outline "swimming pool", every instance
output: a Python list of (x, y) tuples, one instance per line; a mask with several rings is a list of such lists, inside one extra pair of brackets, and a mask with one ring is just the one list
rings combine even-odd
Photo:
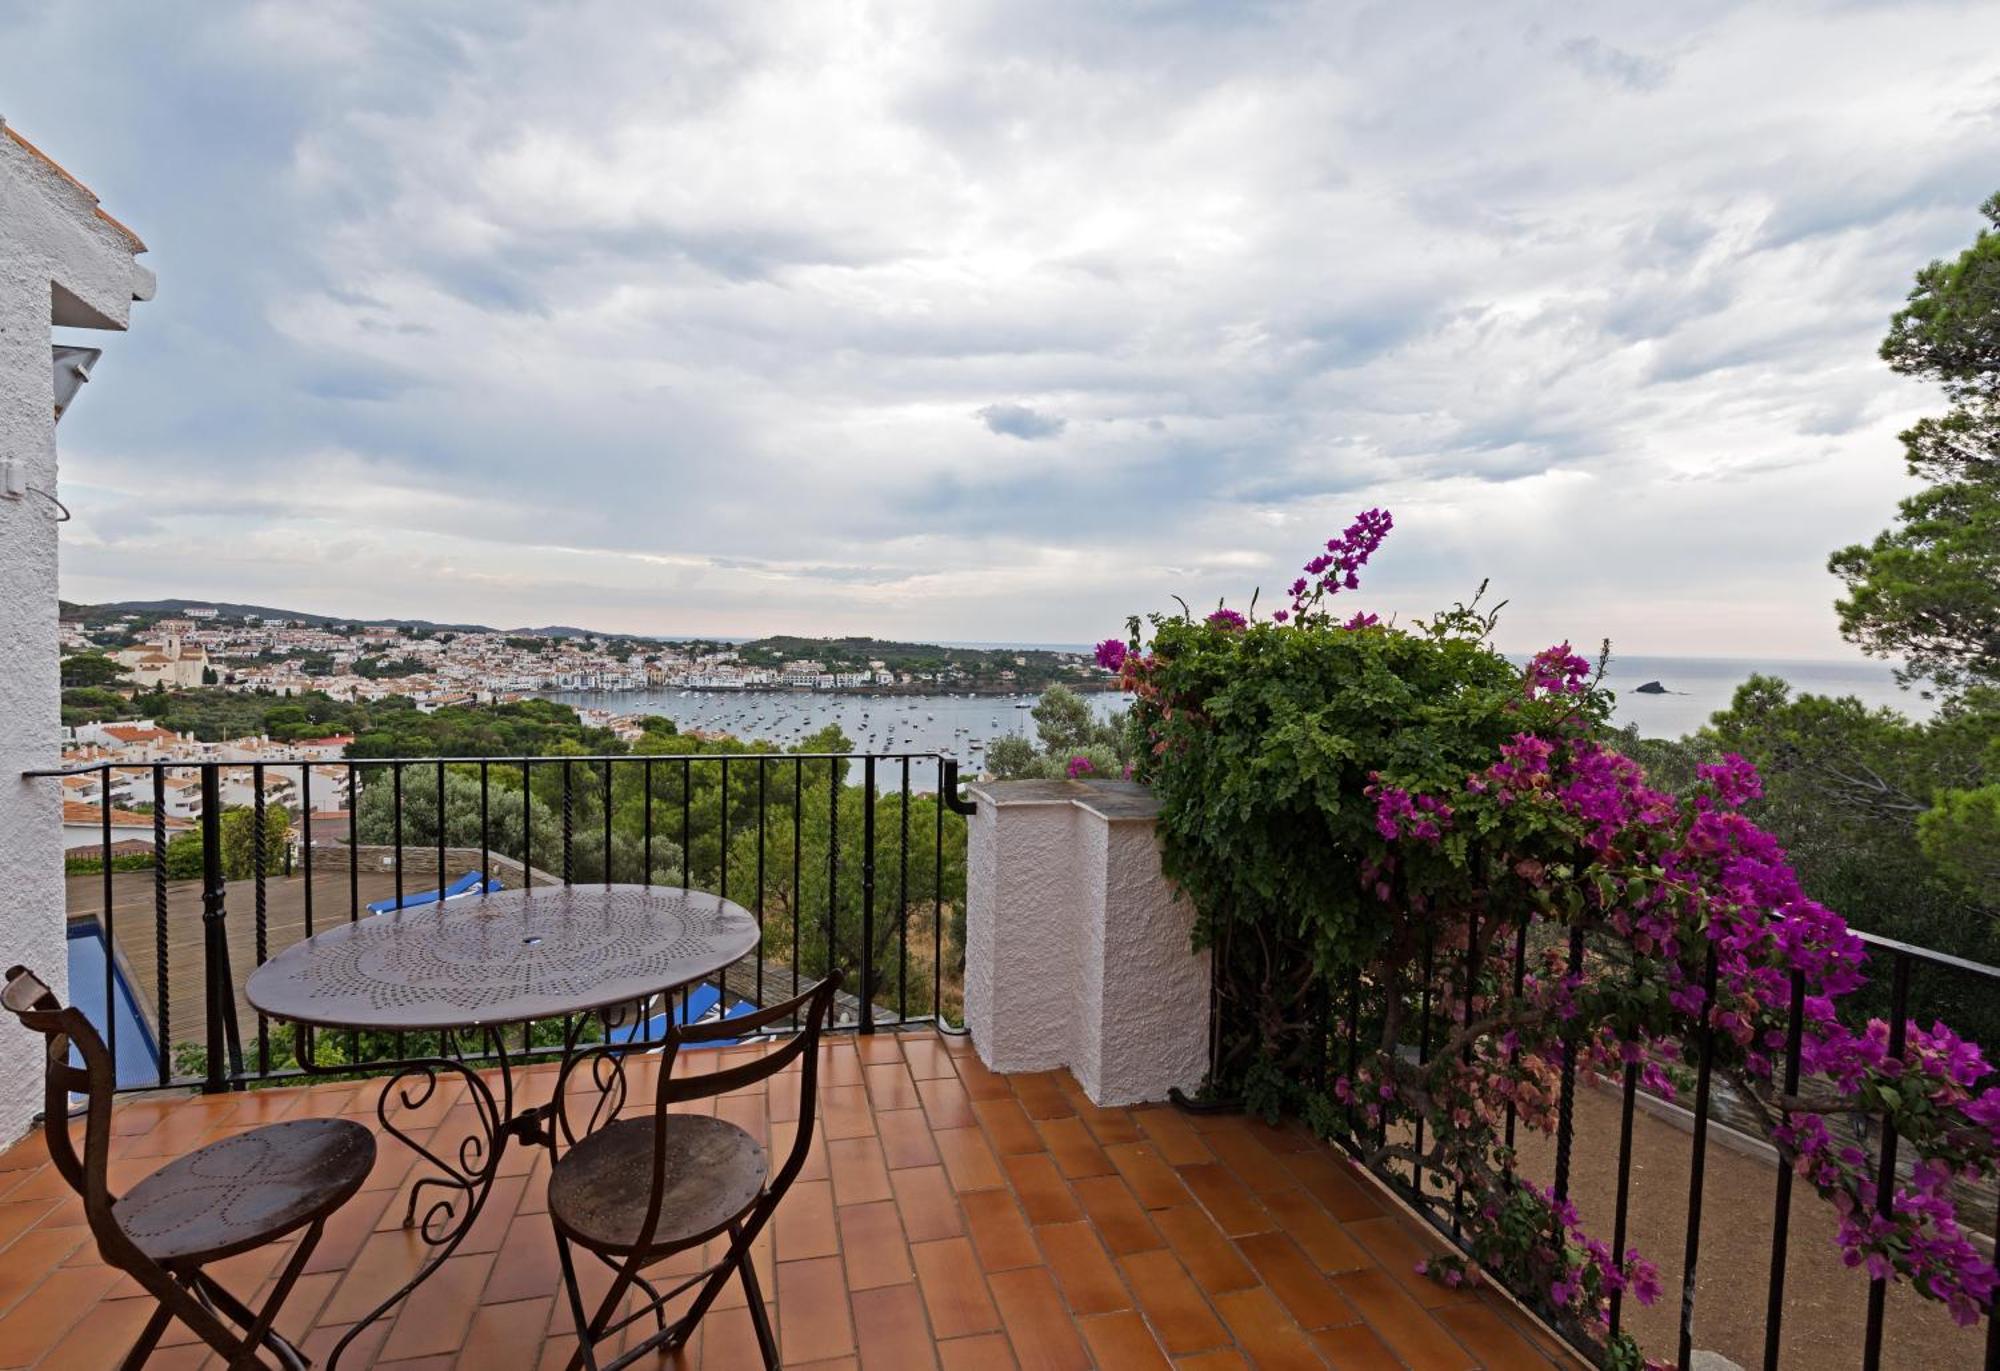
[[(70, 920), (66, 938), (70, 1002), (81, 1011), (113, 1050), (119, 1088), (159, 1084), (159, 1048), (127, 977), (111, 956), (101, 927), (95, 918)], [(80, 1056), (72, 1049), (72, 1062), (81, 1066)]]

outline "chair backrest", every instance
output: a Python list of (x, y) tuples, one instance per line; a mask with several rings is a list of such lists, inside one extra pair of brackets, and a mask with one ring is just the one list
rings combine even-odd
[[(83, 1199), (87, 1219), (106, 1258), (130, 1271), (130, 1262), (146, 1262), (118, 1225), (111, 1209), (116, 1199), (106, 1182), (115, 1076), (112, 1060), (98, 1033), (79, 1009), (62, 1005), (47, 985), (23, 966), (10, 967), (0, 1001), (28, 1029), (44, 1036), (46, 1043), (44, 1129), (51, 1160), (68, 1183)], [(71, 1097), (84, 1098), (84, 1140), (81, 1155), (76, 1151), (70, 1125)], [(82, 1067), (71, 1064), (71, 1047), (82, 1057)]]
[[(725, 1095), (765, 1081), (799, 1061), (799, 1100), (792, 1147), (766, 1186), (767, 1206), (775, 1206), (804, 1165), (811, 1144), (816, 1115), (819, 1048), (823, 1032), (832, 1022), (835, 996), (844, 978), (836, 969), (815, 986), (789, 1000), (748, 1014), (695, 1025), (670, 1024), (662, 1051), (655, 1095), (655, 1108), (663, 1117), (671, 1104)], [(732, 1041), (785, 1021), (800, 1025), (790, 1039), (759, 1057), (699, 1075), (676, 1076), (673, 1069), (681, 1049), (687, 1045)], [(637, 1243), (643, 1249), (655, 1233), (662, 1209), (667, 1129), (654, 1128), (653, 1178)]]

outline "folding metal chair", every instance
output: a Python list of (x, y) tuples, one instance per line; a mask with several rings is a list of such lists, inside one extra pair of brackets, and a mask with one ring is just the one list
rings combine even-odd
[[(44, 1127), (52, 1163), (82, 1198), (89, 1227), (106, 1262), (136, 1279), (159, 1304), (121, 1365), (131, 1371), (145, 1364), (171, 1320), (178, 1317), (236, 1370), (263, 1366), (258, 1349), (269, 1350), (288, 1371), (301, 1371), (310, 1362), (272, 1326), (319, 1239), (326, 1219), (359, 1190), (371, 1170), (377, 1148), (370, 1130), (350, 1120), (319, 1119), (282, 1122), (226, 1137), (158, 1168), (120, 1197), (107, 1188), (114, 1081), (113, 1063), (96, 1030), (78, 1009), (63, 1006), (43, 982), (21, 966), (10, 968), (0, 1003), (48, 1041)], [(273, 1243), (300, 1229), (305, 1230), (262, 1308), (254, 1312), (202, 1270), (214, 1261)], [(82, 1155), (76, 1152), (70, 1124), (71, 1094), (84, 1097)], [(81, 1068), (70, 1063), (72, 1045), (83, 1058)]]
[[(669, 1026), (650, 1113), (622, 1119), (626, 1048), (598, 1045), (573, 1056), (558, 1077), (549, 1146), (570, 1145), (553, 1159), (548, 1198), (565, 1286), (580, 1339), (569, 1368), (614, 1371), (656, 1351), (682, 1348), (733, 1273), (740, 1277), (766, 1368), (776, 1368), (780, 1360), (749, 1251), (806, 1161), (814, 1129), (819, 1044), (842, 977), (836, 971), (808, 992), (771, 1008), (713, 1023)], [(796, 1062), (800, 1061), (797, 1130), (789, 1152), (774, 1174), (764, 1147), (744, 1129), (712, 1115), (667, 1112), (670, 1105), (719, 1096), (763, 1082)], [(672, 1069), (683, 1045), (737, 1039), (780, 1021), (802, 1022), (802, 1028), (764, 1056), (706, 1074), (676, 1077)], [(729, 1241), (720, 1261), (660, 1292), (644, 1275), (646, 1268), (725, 1234)], [(585, 1128), (573, 1131), (566, 1109), (569, 1078), (588, 1061), (600, 1090)], [(578, 1282), (573, 1248), (581, 1247), (616, 1273), (594, 1312), (589, 1311)], [(636, 1321), (651, 1316), (659, 1329), (607, 1363), (597, 1361), (597, 1346)], [(670, 1324), (665, 1315), (671, 1300), (699, 1286), (689, 1308)], [(617, 1310), (635, 1288), (644, 1293), (644, 1304), (620, 1318)]]

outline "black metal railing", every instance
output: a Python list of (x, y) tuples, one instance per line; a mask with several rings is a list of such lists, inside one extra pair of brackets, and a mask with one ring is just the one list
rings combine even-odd
[[(754, 915), (763, 933), (753, 956), (724, 974), (720, 1001), (780, 999), (838, 967), (846, 978), (837, 1025), (857, 1031), (920, 1023), (962, 1032), (965, 815), (955, 759), (929, 753), (741, 753), (100, 763), (28, 775), (98, 778), (97, 841), (66, 851), (71, 924), (96, 918), (104, 947), (102, 1030), (122, 1089), (198, 1086), (215, 1092), (298, 1076), (289, 1043), (241, 1000), (242, 975), (328, 923), (442, 898), (458, 883), (471, 899), (499, 886), (593, 883), (684, 886), (731, 898)], [(636, 1050), (658, 1044), (647, 1028), (663, 1011), (637, 1004), (620, 1015), (519, 1026), (516, 1060), (616, 1029)], [(388, 1069), (411, 1053), (437, 1050), (406, 1035), (322, 1034), (314, 1045), (317, 1068)], [(118, 842), (134, 808), (151, 805), (149, 841)], [(177, 798), (198, 778), (198, 804)], [(199, 985), (202, 1009), (194, 1014), (188, 996)]]
[[(1794, 1195), (1794, 1175), (1767, 1142), (1766, 1118), (1783, 1112), (1729, 1087), (1717, 1074), (1712, 1029), (1679, 1046), (1676, 1100), (1642, 1087), (1640, 1065), (1630, 1062), (1615, 1080), (1579, 1082), (1576, 1037), (1568, 1038), (1553, 1083), (1555, 1126), (1549, 1137), (1518, 1127), (1514, 1105), (1506, 1107), (1503, 1140), (1517, 1154), (1508, 1178), (1524, 1176), (1578, 1207), (1588, 1228), (1609, 1235), (1614, 1254), (1635, 1246), (1658, 1263), (1664, 1288), (1658, 1305), (1642, 1313), (1619, 1292), (1611, 1296), (1606, 1329), (1558, 1329), (1586, 1356), (1598, 1351), (1594, 1337), (1629, 1329), (1652, 1356), (1676, 1344), (1675, 1365), (1687, 1366), (1697, 1346), (1764, 1369), (1850, 1364), (1878, 1371), (1892, 1307), (1900, 1322), (1893, 1344), (1933, 1365), (2000, 1367), (2000, 1322), (1988, 1316), (1982, 1328), (1952, 1328), (1942, 1308), (1909, 1289), (1847, 1270), (1824, 1233), (1794, 1242), (1800, 1221), (1832, 1232), (1834, 1209), (1806, 1188)], [(1440, 1038), (1473, 1021), (1475, 990), (1505, 976), (1521, 994), (1533, 951), (1576, 974), (1587, 966), (1617, 974), (1616, 950), (1550, 924), (1519, 925), (1510, 940), (1479, 929), (1475, 912), (1464, 931), (1428, 931), (1415, 982), (1388, 985), (1357, 971), (1326, 999), (1320, 1023), (1321, 1078), (1354, 1069), (1384, 1044), (1422, 1065)], [(1973, 1037), (2000, 1038), (2000, 969), (1861, 932), (1869, 948), (1869, 985), (1847, 1012), (1887, 1019), (1890, 1056), (1901, 1055), (1906, 1022), (1942, 1018)], [(1365, 1122), (1351, 1102), (1341, 1115), (1343, 1145), (1413, 1206), (1445, 1238), (1466, 1251), (1464, 1190), (1427, 1171), (1422, 1122), (1398, 1137)], [(1857, 1125), (1852, 1140), (1877, 1158), (1873, 1204), (1885, 1215), (1908, 1168), (1893, 1127)], [(1803, 976), (1792, 974), (1784, 1048), (1771, 1053), (1781, 1099), (1799, 1097), (1806, 989)], [(1961, 1220), (1980, 1242), (2000, 1245), (2000, 1204), (1991, 1178), (1956, 1194)], [(1712, 1144), (1727, 1147), (1732, 1176), (1718, 1188), (1733, 1205), (1718, 1216), (1710, 1206)], [(1813, 1286), (1789, 1306), (1812, 1316), (1787, 1323), (1788, 1284)], [(1712, 945), (1702, 972), (1712, 998), (1717, 972)], [(1709, 1337), (1697, 1325), (1698, 1308), (1718, 1310)], [(1635, 1165), (1645, 1180), (1646, 1204), (1634, 1210)], [(1767, 1207), (1739, 1204), (1747, 1188), (1768, 1196)], [(1400, 1021), (1389, 1045), (1383, 1039), (1393, 1001)], [(1521, 1290), (1512, 1293), (1538, 1308), (1545, 1292)], [(1589, 1195), (1578, 1188), (1579, 1170), (1588, 1170)], [(1465, 993), (1435, 1004), (1454, 984)], [(1460, 959), (1450, 968), (1434, 963), (1439, 955)]]

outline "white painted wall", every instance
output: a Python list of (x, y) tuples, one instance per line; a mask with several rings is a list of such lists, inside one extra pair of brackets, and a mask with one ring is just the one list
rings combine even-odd
[[(51, 324), (122, 330), (134, 299), (151, 298), (154, 278), (132, 260), (137, 242), (98, 214), (93, 196), (0, 127), (0, 459), (24, 463), (26, 485), (52, 493), (57, 490)], [(60, 993), (66, 992), (62, 825), (57, 782), (21, 780), (23, 770), (54, 765), (59, 759), (57, 524), (53, 505), (38, 494), (16, 500), (0, 498), (0, 892), (0, 969), (17, 962), (30, 966)], [(0, 1145), (24, 1133), (40, 1105), (42, 1057), (38, 1047), (12, 1022), (0, 1024)], [(73, 402), (80, 405), (108, 402), (98, 382)]]
[(1196, 1089), (1208, 1067), (1209, 955), (1190, 952), (1193, 907), (1176, 899), (1160, 868), (1151, 796), (1138, 785), (1067, 782), (984, 782), (967, 788), (978, 807), (969, 826), (965, 1018), (982, 1060), (995, 1071), (1071, 1070), (1088, 1095), (1102, 1106), (1164, 1099), (1171, 1088)]

